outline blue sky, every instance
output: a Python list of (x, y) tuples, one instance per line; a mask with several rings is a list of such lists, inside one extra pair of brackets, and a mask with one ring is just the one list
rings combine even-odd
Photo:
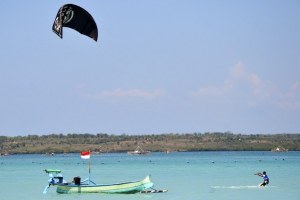
[[(34, 134), (71, 133), (145, 134), (211, 132), (217, 131), (250, 134), (300, 133), (300, 1), (294, 0), (251, 0), (246, 1), (232, 0), (225, 1), (217, 0), (144, 0), (71, 1), (3, 0), (0, 4), (0, 134), (9, 136)], [(64, 27), (64, 36), (62, 40), (50, 30), (59, 7), (67, 3), (74, 3), (88, 10), (93, 16), (98, 26), (99, 36), (97, 43), (73, 30)]]

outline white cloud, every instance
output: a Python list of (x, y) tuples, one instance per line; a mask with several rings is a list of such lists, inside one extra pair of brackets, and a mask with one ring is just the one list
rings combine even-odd
[(104, 99), (113, 98), (113, 99), (132, 98), (152, 99), (158, 98), (163, 96), (165, 95), (165, 91), (161, 89), (157, 89), (152, 91), (150, 91), (139, 89), (126, 89), (128, 90), (122, 89), (114, 89), (116, 90), (97, 92), (99, 93), (87, 93), (84, 95), (86, 98), (93, 99), (99, 99), (97, 100)]
[(268, 83), (265, 81), (261, 80), (261, 79), (258, 74), (251, 72), (248, 71), (243, 63), (240, 61), (234, 66), (232, 68), (227, 82), (231, 82), (231, 87), (229, 88), (237, 88), (241, 86), (247, 87), (249, 87), (248, 91), (252, 94), (251, 95), (255, 96), (259, 98), (264, 98), (270, 95), (270, 93), (272, 86)]
[(127, 90), (121, 89), (118, 89), (110, 91), (105, 91), (99, 94), (100, 96), (105, 97), (134, 97), (150, 99), (159, 97), (164, 95), (166, 93), (162, 90), (159, 90), (149, 91), (138, 89), (131, 89)]
[(293, 110), (300, 110), (300, 82), (298, 81), (295, 81), (287, 92), (283, 97), (282, 103), (283, 101), (283, 106), (287, 107)]
[(245, 68), (244, 64), (240, 61), (231, 69), (230, 74), (230, 78), (234, 78), (237, 79), (242, 78), (246, 76), (247, 76), (246, 68)]
[(281, 91), (276, 88), (273, 83), (267, 80), (261, 79), (258, 74), (248, 71), (244, 63), (240, 61), (230, 69), (230, 71), (227, 77), (222, 85), (206, 86), (200, 88), (196, 91), (190, 93), (193, 97), (209, 98), (213, 97), (222, 99), (226, 98), (235, 99), (235, 97), (243, 95), (245, 97), (241, 99), (243, 99), (248, 106), (255, 106), (261, 103), (266, 103), (275, 105), (291, 109), (300, 109), (300, 82), (296, 81), (290, 88), (288, 91)]
[(296, 97), (300, 95), (300, 82), (296, 81), (297, 82), (294, 82), (292, 86), (290, 88), (287, 95), (288, 95), (288, 97), (292, 98)]
[(213, 86), (207, 86), (209, 87), (204, 87), (197, 90), (197, 91), (192, 92), (190, 93), (194, 96), (220, 96), (224, 94), (224, 89), (222, 88), (217, 87)]
[(198, 90), (191, 93), (194, 96), (223, 96), (223, 97), (236, 90), (236, 88), (241, 87), (241, 85), (245, 84), (249, 86), (252, 90), (252, 92), (257, 94), (261, 87), (262, 83), (262, 82), (257, 74), (253, 73), (249, 73), (246, 69), (245, 65), (241, 62), (238, 62), (237, 64), (230, 69), (230, 73), (229, 74), (222, 85), (216, 86), (205, 86), (198, 89)]

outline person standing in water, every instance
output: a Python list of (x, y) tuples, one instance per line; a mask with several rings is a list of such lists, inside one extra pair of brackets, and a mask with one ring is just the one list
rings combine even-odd
[(265, 171), (264, 170), (261, 174), (260, 172), (254, 175), (257, 175), (263, 178), (263, 182), (258, 186), (267, 186), (265, 185), (269, 184), (269, 178)]

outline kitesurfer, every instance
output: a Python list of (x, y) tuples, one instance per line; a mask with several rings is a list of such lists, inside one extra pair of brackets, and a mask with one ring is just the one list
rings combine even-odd
[(260, 172), (254, 175), (257, 175), (263, 178), (263, 182), (258, 186), (267, 186), (265, 185), (269, 184), (269, 178), (266, 172), (264, 170), (261, 174)]

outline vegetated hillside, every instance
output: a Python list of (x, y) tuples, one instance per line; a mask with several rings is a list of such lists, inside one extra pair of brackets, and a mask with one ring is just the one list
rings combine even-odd
[(223, 150), (236, 151), (252, 151), (256, 150), (269, 151), (279, 146), (289, 150), (300, 151), (300, 134), (276, 134), (272, 135), (266, 134), (249, 135), (235, 134), (229, 132), (223, 133), (216, 132), (212, 133), (175, 134), (171, 133), (169, 134), (135, 135), (124, 135), (94, 134), (56, 134), (37, 136), (39, 135), (18, 136), (14, 137), (0, 136), (0, 154), (16, 154), (39, 153), (72, 153), (87, 150), (98, 152), (125, 152), (134, 150), (138, 146), (142, 147), (144, 150), (153, 151), (219, 151)]

